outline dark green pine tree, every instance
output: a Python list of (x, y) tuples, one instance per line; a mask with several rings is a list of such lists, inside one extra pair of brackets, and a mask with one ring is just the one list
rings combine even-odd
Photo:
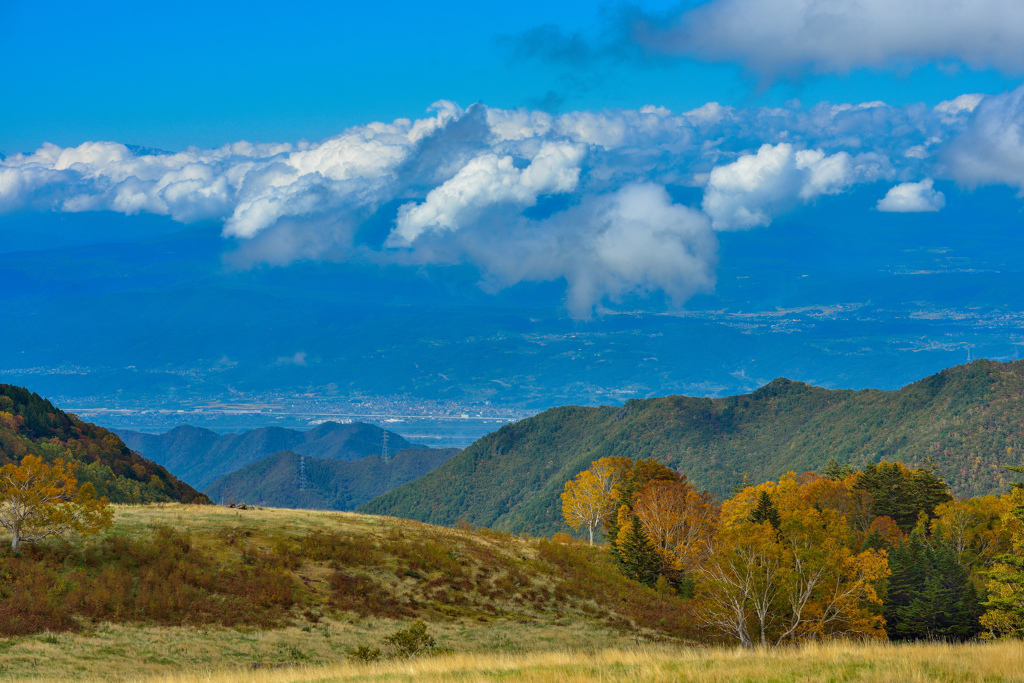
[(872, 515), (877, 516), (887, 516), (893, 519), (904, 532), (914, 529), (921, 511), (932, 517), (936, 505), (951, 500), (947, 485), (933, 462), (927, 460), (925, 468), (907, 471), (895, 462), (868, 463), (864, 468), (854, 488), (867, 491), (872, 497)]
[[(1024, 468), (1004, 465), (1002, 468), (1008, 471), (1024, 474)], [(1011, 489), (1024, 488), (1024, 482), (1011, 482)]]
[(826, 477), (833, 480), (840, 480), (844, 479), (855, 471), (853, 467), (848, 464), (841, 464), (832, 456), (822, 470), (822, 474)]
[(749, 519), (751, 522), (758, 523), (768, 522), (777, 532), (780, 526), (781, 520), (779, 512), (770, 495), (764, 491), (760, 491), (756, 505), (750, 515)]
[(891, 641), (937, 639), (961, 641), (974, 637), (980, 632), (979, 618), (983, 612), (977, 593), (966, 568), (961, 565), (955, 549), (945, 538), (936, 535), (929, 541), (920, 530), (915, 530), (906, 541), (895, 546), (888, 552), (891, 574), (883, 614), (886, 620), (886, 631)]
[(662, 560), (645, 533), (638, 518), (634, 514), (622, 544), (612, 544), (613, 553), (624, 574), (629, 577), (649, 586), (654, 586), (661, 572), (662, 566)]

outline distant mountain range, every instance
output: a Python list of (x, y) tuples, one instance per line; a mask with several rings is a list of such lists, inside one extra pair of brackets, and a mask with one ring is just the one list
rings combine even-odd
[(80, 483), (92, 482), (98, 494), (115, 503), (140, 503), (169, 501), (209, 503), (205, 496), (171, 474), (168, 470), (130, 450), (120, 438), (100, 426), (82, 421), (75, 415), (62, 411), (47, 400), (23, 387), (0, 383), (0, 465), (19, 462), (28, 454), (40, 456), (47, 462), (63, 459), (77, 464), (76, 476)]
[(687, 475), (697, 485), (724, 497), (747, 476), (752, 483), (776, 478), (787, 471), (819, 470), (832, 458), (858, 467), (870, 461), (889, 460), (920, 464), (931, 458), (959, 496), (1004, 492), (1012, 479), (1002, 465), (1024, 466), (1024, 361), (1001, 363), (982, 360), (945, 370), (897, 390), (830, 390), (779, 378), (749, 394), (714, 399), (679, 396), (630, 401), (621, 407), (561, 407), (506, 426), (482, 438), (437, 469), (362, 506), (359, 512), (397, 516), (447, 526), (461, 520), (484, 526), (541, 534), (564, 530), (558, 498), (566, 482), (601, 456), (653, 457)]
[[(217, 503), (240, 502), (279, 507), (350, 510), (402, 484), (428, 473), (458, 453), (458, 449), (434, 449), (414, 444), (398, 434), (370, 424), (327, 422), (307, 431), (268, 427), (237, 434), (220, 435), (210, 430), (184, 425), (160, 435), (123, 430), (116, 433), (133, 449), (201, 488)], [(307, 486), (300, 488), (300, 457), (304, 459)], [(389, 457), (381, 459), (385, 432)]]
[(353, 461), (346, 461), (307, 457), (302, 464), (306, 480), (305, 488), (300, 488), (300, 455), (292, 451), (281, 451), (222, 477), (204, 490), (215, 503), (236, 502), (288, 508), (351, 510), (371, 499), (430, 472), (457, 453), (457, 449), (408, 448), (399, 451), (386, 460), (374, 455)]
[[(351, 461), (382, 453), (384, 429), (370, 424), (327, 422), (308, 431), (267, 427), (236, 434), (221, 435), (206, 429), (185, 425), (179, 426), (164, 434), (150, 434), (127, 430), (114, 430), (130, 448), (157, 462), (198, 488), (205, 489), (223, 476), (284, 450), (321, 459)], [(398, 434), (388, 431), (388, 447), (391, 452), (418, 447)]]

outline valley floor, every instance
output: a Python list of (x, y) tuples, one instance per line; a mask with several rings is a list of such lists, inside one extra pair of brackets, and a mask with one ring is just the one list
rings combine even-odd
[[(1, 678), (47, 680), (133, 680), (163, 683), (198, 681), (209, 683), (276, 683), (374, 681), (490, 681), (499, 680), (581, 682), (656, 681), (861, 681), (902, 683), (922, 681), (961, 682), (1024, 681), (1024, 644), (1017, 642), (960, 645), (928, 644), (905, 645), (836, 643), (764, 652), (718, 647), (703, 648), (660, 645), (623, 646), (594, 650), (515, 651), (516, 638), (504, 631), (474, 634), (478, 648), (490, 638), (495, 650), (490, 653), (472, 652), (369, 665), (347, 664), (239, 667), (255, 653), (286, 652), (293, 658), (302, 647), (317, 649), (310, 639), (286, 632), (229, 637), (224, 634), (185, 634), (172, 629), (129, 630), (109, 629), (88, 640), (70, 637), (22, 639), (0, 655), (5, 670)], [(150, 676), (146, 672), (181, 667), (185, 670), (170, 675)], [(582, 635), (569, 628), (559, 640), (565, 645)], [(543, 647), (551, 645), (542, 638), (533, 642)]]

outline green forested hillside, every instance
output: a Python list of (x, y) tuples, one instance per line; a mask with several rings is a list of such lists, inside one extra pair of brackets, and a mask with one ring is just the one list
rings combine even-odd
[(77, 476), (80, 483), (92, 482), (98, 495), (107, 497), (111, 502), (132, 503), (164, 501), (209, 502), (206, 497), (175, 477), (164, 468), (132, 452), (119, 438), (102, 427), (82, 421), (74, 415), (59, 410), (50, 402), (24, 388), (0, 383), (0, 465), (19, 461), (27, 454), (39, 455), (49, 462), (61, 458), (77, 463)]
[(386, 461), (375, 455), (351, 462), (305, 456), (304, 466), (307, 483), (305, 490), (299, 490), (299, 454), (289, 451), (281, 451), (220, 478), (204, 491), (211, 499), (219, 503), (237, 502), (288, 508), (350, 510), (400, 485), (430, 472), (457, 453), (458, 449), (413, 448), (399, 451)]
[(832, 458), (858, 467), (870, 461), (895, 460), (915, 464), (931, 456), (958, 495), (1004, 492), (1011, 479), (1001, 465), (1024, 465), (1024, 361), (1001, 363), (982, 360), (949, 369), (895, 391), (865, 390), (828, 390), (780, 378), (750, 394), (717, 399), (676, 396), (627, 402), (622, 408), (555, 408), (485, 436), (435, 471), (361, 506), (360, 511), (450, 525), (460, 520), (491, 527), (542, 534), (563, 530), (559, 498), (565, 482), (598, 458), (607, 456), (652, 457), (686, 474), (696, 485), (724, 496), (747, 476), (752, 482), (774, 479), (789, 470), (802, 471), (819, 469)]
[[(221, 435), (209, 430), (184, 424), (164, 434), (157, 435), (125, 430), (117, 432), (129, 447), (167, 468), (177, 476), (204, 490), (221, 477), (283, 450), (323, 459), (358, 460), (381, 452), (384, 429), (365, 423), (345, 423), (327, 422), (306, 432), (278, 427), (265, 427), (237, 434)], [(397, 434), (389, 431), (389, 447), (392, 452), (415, 446)]]

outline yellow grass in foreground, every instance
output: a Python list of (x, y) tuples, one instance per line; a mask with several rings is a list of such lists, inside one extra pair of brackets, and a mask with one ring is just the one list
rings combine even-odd
[(194, 681), (213, 683), (283, 683), (347, 681), (490, 681), (494, 680), (587, 682), (642, 681), (869, 681), (908, 683), (930, 681), (1024, 681), (1024, 646), (1019, 642), (959, 645), (929, 644), (906, 645), (835, 643), (763, 652), (721, 648), (684, 648), (660, 646), (595, 651), (568, 651), (513, 655), (454, 655), (372, 665), (339, 665), (269, 670), (218, 672), (192, 672), (148, 681), (167, 683)]

